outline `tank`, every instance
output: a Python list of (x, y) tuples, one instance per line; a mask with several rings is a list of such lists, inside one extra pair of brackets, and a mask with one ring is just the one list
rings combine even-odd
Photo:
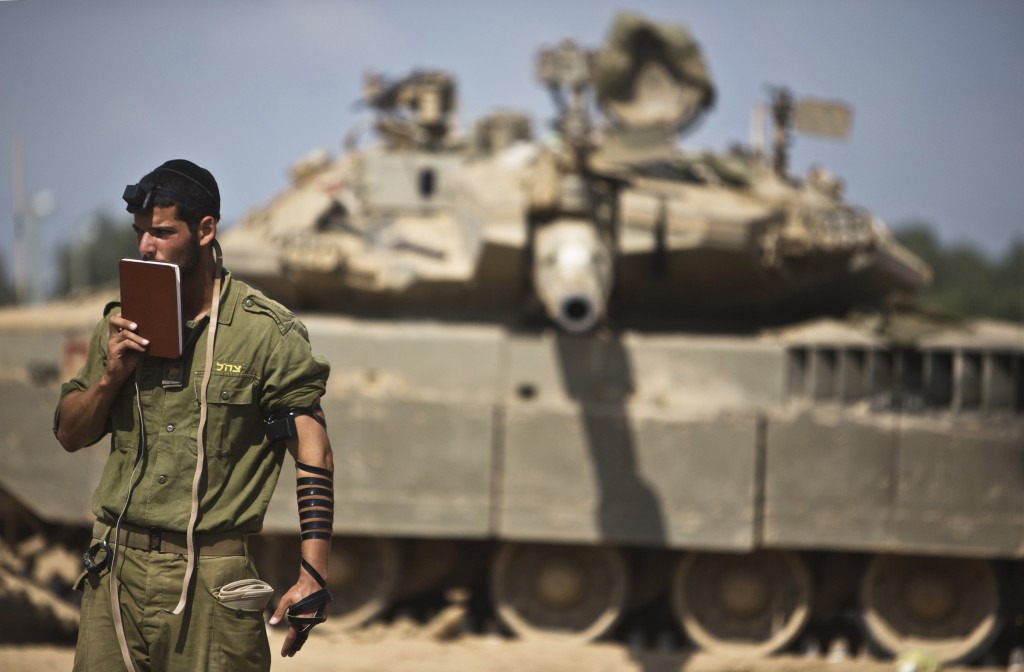
[[(643, 644), (680, 640), (717, 654), (750, 657), (822, 645), (837, 635), (885, 656), (925, 650), (942, 662), (971, 661), (1021, 643), (1015, 625), (1024, 615), (1024, 341), (1020, 325), (943, 319), (913, 308), (912, 295), (930, 281), (930, 269), (896, 242), (879, 218), (845, 200), (841, 181), (820, 167), (800, 178), (788, 173), (787, 148), (794, 130), (843, 135), (850, 108), (773, 89), (762, 113), (772, 121), (772, 140), (699, 155), (680, 149), (677, 138), (712, 110), (716, 90), (698, 43), (684, 28), (621, 13), (602, 47), (592, 52), (568, 40), (540, 51), (533, 67), (555, 103), (554, 124), (535, 136), (529, 115), (505, 108), (480, 119), (464, 136), (455, 127), (457, 87), (451, 74), (419, 70), (402, 79), (367, 76), (362, 99), (373, 118), (372, 143), (350, 133), (339, 157), (315, 151), (292, 167), (290, 186), (220, 236), (231, 272), (299, 311), (315, 349), (333, 364), (324, 404), (337, 466), (331, 617), (354, 625), (460, 599), (471, 627), (499, 626), (518, 638), (585, 642), (603, 637)], [(105, 455), (64, 455), (48, 431), (59, 379), (74, 370), (105, 298), (55, 309), (0, 311), (0, 414), (4, 427), (2, 488), (8, 505), (47, 530), (87, 528), (89, 497)], [(276, 585), (291, 585), (299, 546), (288, 460), (254, 552), (262, 572)]]

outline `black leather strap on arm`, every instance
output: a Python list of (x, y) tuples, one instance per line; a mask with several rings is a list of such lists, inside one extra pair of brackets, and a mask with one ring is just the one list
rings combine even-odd
[(319, 413), (320, 405), (307, 408), (295, 408), (274, 412), (264, 419), (267, 437), (272, 441), (293, 438), (298, 436), (295, 424), (295, 418), (300, 415), (310, 416), (326, 429), (327, 427), (325, 419)]
[(334, 495), (333, 490), (333, 474), (327, 469), (312, 466), (296, 461), (296, 469), (314, 476), (297, 476), (297, 498), (301, 537), (303, 541), (310, 539), (330, 539), (333, 526)]

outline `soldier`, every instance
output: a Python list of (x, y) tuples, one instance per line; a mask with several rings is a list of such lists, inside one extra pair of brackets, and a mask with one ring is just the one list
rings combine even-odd
[(216, 236), (220, 205), (220, 193), (212, 173), (188, 161), (174, 159), (160, 166), (124, 191), (142, 259), (179, 266), (185, 350), (179, 360), (147, 356), (148, 341), (137, 332), (137, 324), (121, 317), (118, 303), (109, 304), (93, 335), (86, 363), (74, 378), (63, 385), (53, 429), (64, 450), (75, 452), (111, 434), (110, 454), (92, 502), (97, 520), (80, 585), (84, 591), (74, 670), (108, 670), (123, 665), (129, 670), (270, 669), (270, 652), (262, 613), (273, 590), (258, 578), (247, 551), (246, 536), (259, 531), (277, 481), (286, 447), (296, 461), (302, 556), (296, 583), (283, 596), (269, 623), (290, 620), (281, 655), (295, 655), (331, 599), (326, 583), (333, 510), (333, 461), (320, 402), (330, 370), (327, 361), (312, 355), (305, 326), (286, 309), (223, 271)]

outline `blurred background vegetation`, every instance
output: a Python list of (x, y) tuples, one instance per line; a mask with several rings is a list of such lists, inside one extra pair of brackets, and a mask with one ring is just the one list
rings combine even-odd
[(0, 257), (0, 305), (6, 305), (14, 302), (15, 294), (13, 285), (10, 279), (10, 274), (6, 266), (2, 257)]
[[(116, 286), (118, 270), (118, 260), (125, 257), (138, 258), (136, 237), (131, 227), (132, 218), (118, 214), (98, 213), (89, 218), (81, 233), (73, 241), (58, 247), (55, 271), (55, 278), (51, 298), (62, 298), (85, 292), (105, 285)], [(0, 256), (0, 305), (14, 304), (16, 300), (15, 271)]]
[[(893, 227), (896, 238), (926, 262), (934, 272), (934, 283), (918, 297), (923, 308), (960, 317), (987, 317), (1024, 323), (1024, 237), (1017, 239), (999, 258), (991, 258), (967, 243), (943, 244), (929, 222), (914, 221)], [(96, 287), (115, 284), (117, 275), (117, 261), (123, 257), (137, 256), (136, 241), (129, 220), (118, 215), (99, 214), (91, 221), (89, 235), (59, 249), (55, 296), (64, 297)], [(0, 305), (13, 303), (15, 299), (12, 272), (0, 259)]]
[(90, 230), (84, 241), (79, 241), (74, 244), (62, 246), (58, 249), (58, 271), (55, 290), (56, 296), (67, 296), (75, 292), (108, 284), (116, 285), (118, 274), (118, 261), (124, 257), (138, 258), (137, 240), (133, 230), (131, 218), (99, 213), (90, 223)]
[(960, 243), (949, 246), (941, 244), (932, 227), (927, 222), (909, 222), (895, 228), (896, 238), (929, 265), (933, 272), (933, 284), (918, 297), (924, 307), (963, 317), (987, 317), (1024, 323), (1024, 238), (1016, 238), (1010, 247), (999, 258), (991, 259), (969, 244)]

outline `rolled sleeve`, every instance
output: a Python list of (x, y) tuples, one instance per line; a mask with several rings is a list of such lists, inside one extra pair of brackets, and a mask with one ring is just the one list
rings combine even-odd
[(325, 393), (327, 380), (330, 372), (330, 366), (325, 358), (313, 355), (305, 328), (300, 323), (283, 335), (270, 359), (263, 387), (262, 407), (266, 414), (291, 408), (308, 408), (314, 406)]

